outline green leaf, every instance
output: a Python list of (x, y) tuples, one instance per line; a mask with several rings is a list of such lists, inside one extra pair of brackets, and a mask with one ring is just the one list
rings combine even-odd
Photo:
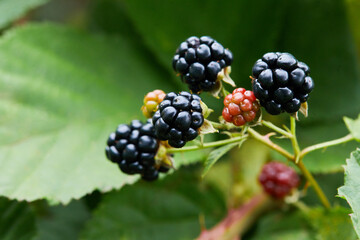
[(346, 117), (344, 117), (344, 121), (348, 129), (353, 136), (357, 141), (360, 141), (360, 114), (357, 119), (353, 120), (353, 119)]
[(257, 230), (251, 239), (262, 240), (262, 239), (277, 240), (297, 239), (306, 240), (336, 240), (340, 239), (347, 240), (355, 240), (356, 237), (349, 218), (348, 217), (349, 210), (342, 207), (337, 207), (330, 209), (325, 209), (320, 207), (318, 208), (304, 209), (296, 211), (279, 212), (271, 213), (260, 219), (256, 229)]
[(346, 166), (344, 166), (345, 172), (345, 182), (344, 186), (340, 187), (338, 191), (339, 196), (347, 200), (353, 211), (351, 218), (358, 237), (360, 237), (360, 199), (360, 191), (359, 187), (360, 177), (360, 149), (355, 150), (357, 151), (352, 152), (350, 158), (346, 160)]
[(238, 143), (231, 143), (218, 148), (210, 152), (204, 164), (205, 166), (202, 175), (202, 177), (206, 177), (205, 176), (213, 165), (224, 155), (234, 147), (240, 144)]
[(28, 11), (48, 2), (50, 0), (0, 0), (0, 13), (1, 11), (0, 20), (0, 28), (3, 28), (19, 18)]
[(45, 211), (41, 212), (41, 215), (37, 217), (37, 232), (36, 237), (32, 240), (60, 240), (65, 239), (70, 240), (74, 240), (78, 239), (80, 231), (83, 227), (85, 221), (89, 219), (90, 215), (83, 201), (72, 201), (69, 205), (65, 206), (62, 205), (47, 207)]
[(23, 202), (11, 201), (5, 198), (1, 197), (0, 200), (0, 239), (5, 240), (9, 240), (18, 239), (22, 240), (30, 239), (34, 236), (36, 232), (35, 223), (35, 218), (34, 213), (27, 203)]
[[(106, 160), (104, 152), (105, 143), (108, 136), (120, 123), (128, 123), (132, 120), (141, 116), (140, 108), (143, 96), (148, 92), (160, 87), (167, 92), (169, 85), (162, 81), (163, 77), (147, 58), (143, 57), (132, 42), (120, 38), (92, 35), (52, 24), (42, 24), (40, 25), (30, 25), (8, 32), (0, 41), (0, 132), (1, 136), (0, 143), (0, 194), (10, 198), (32, 200), (46, 198), (52, 202), (68, 203), (72, 198), (79, 198), (95, 189), (106, 191), (121, 187), (127, 183), (133, 183), (139, 177), (122, 174), (117, 166)], [(177, 166), (182, 164), (178, 161)]]
[(87, 239), (129, 239), (143, 240), (152, 239), (161, 240), (194, 239), (200, 232), (199, 216), (204, 214), (207, 227), (213, 226), (225, 213), (225, 203), (219, 197), (219, 193), (213, 189), (209, 185), (199, 184), (199, 179), (186, 169), (182, 169), (181, 174), (176, 173), (161, 181), (154, 183), (138, 183), (132, 186), (126, 186), (119, 191), (110, 193), (105, 196), (98, 209), (94, 212), (93, 217), (88, 223), (83, 232), (82, 238)]
[(256, 230), (250, 239), (259, 240), (285, 240), (292, 239), (311, 240), (315, 240), (310, 228), (304, 216), (301, 212), (297, 211), (298, 212), (288, 212), (284, 213), (278, 212), (268, 214), (262, 217), (258, 222)]
[(322, 208), (318, 208), (312, 209), (305, 215), (308, 219), (308, 223), (313, 227), (316, 237), (316, 239), (323, 240), (336, 240), (340, 239), (345, 240), (356, 240), (357, 238), (349, 217), (347, 216), (350, 212), (349, 209), (344, 208), (340, 207), (336, 207), (329, 210)]

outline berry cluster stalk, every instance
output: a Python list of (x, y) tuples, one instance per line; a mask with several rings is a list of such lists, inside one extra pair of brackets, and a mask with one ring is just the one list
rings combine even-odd
[[(232, 143), (239, 142), (249, 137), (251, 137), (262, 143), (281, 154), (289, 160), (295, 163), (307, 180), (313, 187), (322, 204), (327, 208), (331, 207), (329, 201), (321, 188), (315, 179), (302, 162), (303, 157), (308, 153), (315, 150), (332, 146), (347, 142), (354, 139), (350, 134), (342, 138), (322, 143), (308, 147), (301, 151), (300, 147), (299, 147), (296, 135), (296, 119), (290, 116), (290, 130), (287, 131), (278, 127), (271, 123), (263, 120), (259, 123), (262, 125), (279, 133), (285, 137), (289, 138), (292, 143), (294, 151), (294, 154), (289, 153), (288, 151), (273, 142), (270, 138), (271, 134), (266, 135), (262, 135), (249, 126), (246, 130), (246, 134), (240, 136), (232, 137), (228, 139), (213, 142), (205, 143), (201, 145), (185, 147), (180, 149), (174, 149), (172, 148), (167, 150), (168, 153), (194, 151), (209, 148), (213, 148)], [(221, 130), (238, 130), (243, 128), (236, 127), (226, 124), (214, 122), (210, 122), (215, 128)]]

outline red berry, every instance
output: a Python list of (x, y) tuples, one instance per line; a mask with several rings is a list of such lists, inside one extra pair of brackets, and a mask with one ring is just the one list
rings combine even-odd
[(295, 188), (299, 185), (299, 181), (300, 181), (299, 177), (295, 171), (290, 167), (280, 162), (271, 162), (264, 165), (258, 179), (263, 187), (264, 191), (273, 197), (278, 199), (282, 199), (287, 195)]
[(242, 88), (237, 88), (230, 94), (225, 97), (224, 102), (224, 108), (222, 113), (223, 117), (226, 122), (230, 122), (237, 126), (241, 126), (249, 122), (253, 121), (256, 117), (257, 113), (260, 109), (259, 104), (256, 99), (253, 92)]
[(223, 117), (225, 121), (230, 122), (231, 122), (233, 117), (232, 116), (229, 112), (229, 109), (228, 108), (224, 108), (222, 114)]

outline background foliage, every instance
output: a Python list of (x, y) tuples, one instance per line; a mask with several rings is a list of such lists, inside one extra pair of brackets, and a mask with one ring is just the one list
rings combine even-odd
[[(232, 50), (235, 58), (231, 74), (237, 85), (250, 88), (251, 66), (267, 51), (288, 51), (309, 65), (316, 87), (309, 101), (310, 117), (301, 120), (298, 133), (301, 147), (346, 135), (348, 131), (342, 119), (343, 115), (354, 119), (360, 111), (360, 75), (358, 62), (360, 41), (359, 15), (360, 3), (356, 0), (341, 1), (277, 0), (206, 1), (116, 0), (47, 1), (43, 0), (0, 0), (0, 26), (2, 33), (0, 44), (0, 193), (0, 239), (78, 239), (115, 239), (181, 239), (194, 239), (200, 232), (199, 215), (205, 216), (206, 227), (211, 227), (226, 214), (227, 208), (242, 203), (259, 190), (256, 179), (261, 164), (270, 158), (284, 160), (279, 156), (251, 141), (244, 144), (241, 149), (235, 148), (219, 160), (202, 180), (201, 174), (205, 153), (176, 154), (176, 172), (154, 184), (136, 182), (137, 178), (124, 175), (104, 158), (104, 146), (107, 135), (120, 123), (126, 123), (135, 118), (142, 118), (139, 110), (144, 95), (157, 87), (169, 92), (185, 89), (171, 69), (171, 59), (178, 44), (191, 35), (210, 35)], [(344, 236), (333, 229), (351, 229), (346, 202), (336, 197), (336, 188), (343, 184), (343, 165), (358, 143), (347, 144), (311, 153), (303, 160), (308, 168), (316, 174), (332, 202), (342, 206), (326, 214), (319, 208), (303, 214), (292, 208), (275, 211), (260, 220), (249, 230), (243, 239), (259, 239), (263, 236), (275, 236), (270, 239), (340, 239), (354, 239), (355, 235)], [(219, 116), (222, 103), (204, 94), (204, 99), (215, 112), (212, 116)], [(311, 189), (304, 201), (311, 206), (319, 205)], [(279, 125), (284, 123), (285, 118), (264, 116)], [(311, 225), (295, 224), (310, 218)], [(283, 222), (291, 222), (291, 226), (284, 228)], [(277, 223), (268, 228), (268, 222)]]

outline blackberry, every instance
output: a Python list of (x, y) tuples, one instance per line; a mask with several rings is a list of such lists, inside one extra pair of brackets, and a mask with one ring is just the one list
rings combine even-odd
[(237, 88), (230, 94), (225, 97), (224, 102), (224, 108), (222, 114), (223, 117), (226, 122), (230, 122), (237, 126), (243, 125), (247, 122), (250, 122), (254, 120), (260, 107), (253, 92), (242, 88)]
[(296, 113), (300, 108), (302, 103), (306, 102), (308, 100), (309, 94), (314, 88), (314, 83), (312, 79), (309, 75), (310, 69), (305, 63), (297, 61), (294, 56), (288, 53), (270, 52), (263, 55), (262, 59), (257, 60), (253, 67), (252, 72), (254, 78), (252, 84), (254, 94), (260, 101), (261, 106), (265, 108), (267, 112), (273, 115), (279, 114), (285, 111), (289, 113)]
[(202, 108), (200, 104), (201, 100), (199, 96), (184, 91), (179, 94), (172, 92), (167, 94), (159, 106), (159, 110), (153, 115), (153, 121), (156, 137), (161, 140), (168, 140), (169, 145), (176, 148), (180, 148), (184, 146), (186, 142), (195, 139), (198, 135), (198, 130), (202, 125), (204, 121), (204, 118), (202, 114)]
[(261, 172), (259, 176), (259, 180), (265, 192), (266, 192), (273, 197), (279, 199), (283, 198), (290, 193), (291, 193), (292, 189), (296, 188), (299, 184), (300, 179), (296, 172), (290, 167), (280, 162), (271, 162), (264, 165)]
[(226, 49), (219, 43), (210, 37), (204, 36), (199, 38), (193, 36), (180, 44), (173, 59), (172, 66), (175, 71), (180, 74), (182, 81), (188, 84), (190, 90), (195, 93), (199, 93), (201, 91), (210, 91), (214, 89), (219, 72), (226, 67), (231, 65), (233, 60), (233, 56), (230, 50)]
[(118, 126), (115, 132), (111, 133), (107, 141), (107, 145), (105, 149), (106, 157), (111, 161), (119, 166), (122, 172), (129, 174), (141, 174), (142, 179), (149, 181), (156, 180), (158, 177), (160, 171), (165, 173), (165, 166), (157, 166), (155, 163), (155, 158), (159, 145), (157, 138), (155, 136), (154, 128), (150, 119), (144, 124), (138, 120), (133, 120), (130, 125), (122, 124)]
[(147, 94), (144, 98), (144, 104), (141, 108), (141, 110), (146, 118), (152, 118), (152, 117), (156, 111), (160, 102), (162, 101), (165, 96), (165, 93), (161, 90), (154, 90), (154, 91), (147, 93)]

